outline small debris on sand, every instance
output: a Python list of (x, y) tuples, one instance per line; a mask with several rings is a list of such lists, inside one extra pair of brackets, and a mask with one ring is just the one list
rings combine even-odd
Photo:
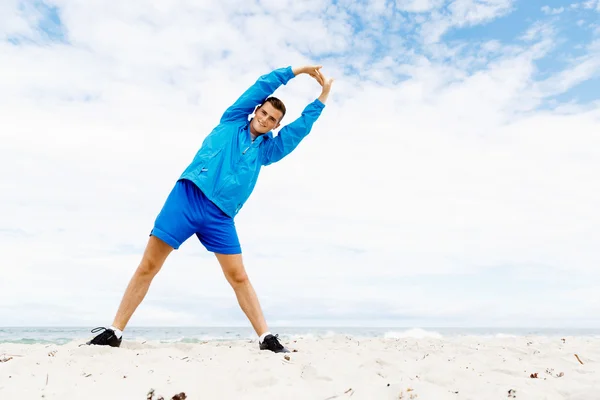
[(557, 374), (554, 374), (554, 369), (550, 368), (547, 368), (546, 371), (546, 373), (552, 376), (559, 378), (563, 376), (564, 376), (564, 372), (561, 372)]
[(538, 378), (538, 373), (532, 373), (530, 376), (530, 378)]
[[(187, 395), (183, 392), (174, 395), (170, 400), (183, 400), (187, 399)], [(147, 400), (154, 400), (154, 398), (155, 390), (151, 388), (147, 394)], [(164, 396), (160, 396), (155, 400), (164, 400)]]
[(13, 359), (13, 357), (6, 357), (4, 356), (0, 358), (0, 363), (8, 362), (9, 361)]
[(415, 393), (410, 393), (414, 391), (414, 389), (410, 388), (410, 387), (406, 389), (406, 393), (403, 392), (405, 391), (401, 391), (398, 396), (398, 399), (401, 400), (413, 400), (418, 398), (418, 395)]
[(583, 363), (577, 354), (574, 354), (574, 355), (577, 359), (579, 362), (579, 363), (583, 365)]
[(508, 392), (508, 397), (511, 398), (516, 398), (516, 390), (512, 389), (511, 388)]

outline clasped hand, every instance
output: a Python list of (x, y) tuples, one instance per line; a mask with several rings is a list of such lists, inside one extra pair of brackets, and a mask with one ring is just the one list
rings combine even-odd
[(331, 86), (333, 82), (333, 78), (329, 78), (325, 77), (321, 71), (322, 65), (308, 65), (304, 66), (293, 68), (294, 75), (307, 74), (314, 78), (321, 86), (324, 93), (329, 93)]

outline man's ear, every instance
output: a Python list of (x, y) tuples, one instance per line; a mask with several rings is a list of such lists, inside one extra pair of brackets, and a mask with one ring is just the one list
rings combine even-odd
[(277, 124), (273, 129), (277, 129), (280, 125), (279, 121)]

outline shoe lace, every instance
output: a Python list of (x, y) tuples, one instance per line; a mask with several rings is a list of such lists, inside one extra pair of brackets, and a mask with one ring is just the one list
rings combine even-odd
[(278, 339), (279, 335), (277, 334), (269, 337), (265, 338), (265, 341), (269, 348), (274, 348), (278, 350), (283, 349), (283, 344), (282, 346)]
[(91, 330), (91, 333), (97, 333), (103, 331), (100, 335), (96, 337), (92, 340), (92, 344), (97, 343), (95, 342), (100, 342), (104, 339), (107, 339), (114, 335), (114, 332), (104, 327), (98, 327)]

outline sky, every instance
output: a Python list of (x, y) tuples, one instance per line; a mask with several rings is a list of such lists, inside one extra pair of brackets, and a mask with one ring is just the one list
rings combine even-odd
[[(261, 75), (281, 67), (317, 64), (335, 81), (324, 111), (311, 132), (292, 154), (262, 171), (253, 194), (235, 219), (247, 271), (271, 326), (530, 327), (600, 328), (600, 1), (432, 0), (259, 0), (182, 0), (107, 2), (95, 0), (1, 1), (0, 11), (0, 326), (109, 326), (127, 284), (139, 262), (154, 221), (175, 182), (227, 107)], [(193, 236), (169, 257), (129, 326), (249, 326), (215, 258)], [(298, 76), (274, 93), (287, 104), (286, 125), (320, 94), (320, 86), (308, 76)]]

